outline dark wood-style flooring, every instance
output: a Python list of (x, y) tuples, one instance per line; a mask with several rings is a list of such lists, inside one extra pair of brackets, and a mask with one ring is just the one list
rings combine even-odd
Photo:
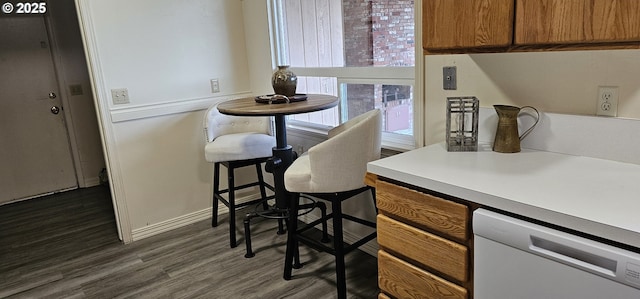
[[(118, 240), (110, 195), (106, 187), (98, 186), (0, 206), (0, 298), (297, 298), (314, 299), (335, 297), (335, 275), (332, 256), (302, 247), (300, 255), (305, 267), (294, 271), (294, 278), (290, 282), (282, 279), (285, 236), (276, 234), (276, 221), (257, 219), (253, 226), (253, 242), (256, 255), (252, 260), (244, 258), (244, 244), (232, 249), (228, 248), (227, 215), (221, 215), (219, 227), (211, 228), (209, 219), (126, 245)], [(376, 258), (357, 250), (349, 255), (347, 261), (349, 298), (376, 298), (378, 290)], [(238, 228), (242, 228), (242, 217), (238, 217)], [(245, 241), (239, 234), (239, 242)]]

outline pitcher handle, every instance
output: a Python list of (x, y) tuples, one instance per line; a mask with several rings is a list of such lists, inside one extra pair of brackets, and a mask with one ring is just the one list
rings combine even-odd
[(534, 110), (536, 114), (536, 119), (533, 125), (524, 132), (522, 134), (519, 138), (521, 140), (525, 138), (534, 128), (538, 123), (540, 118), (539, 111), (535, 108), (531, 106), (524, 106), (520, 108), (521, 110), (525, 108), (530, 108)]

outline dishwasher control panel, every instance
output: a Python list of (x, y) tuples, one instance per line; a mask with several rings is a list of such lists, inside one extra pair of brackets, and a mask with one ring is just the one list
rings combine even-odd
[(626, 268), (625, 276), (627, 281), (636, 285), (640, 286), (640, 265), (628, 262)]

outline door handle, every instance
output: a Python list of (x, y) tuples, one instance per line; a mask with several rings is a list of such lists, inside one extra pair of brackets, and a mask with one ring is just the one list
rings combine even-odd
[(56, 106), (52, 106), (50, 110), (52, 114), (57, 114), (55, 115), (59, 114), (60, 110), (60, 108)]
[(57, 96), (54, 92), (50, 92), (48, 95), (49, 98), (51, 99), (55, 99)]

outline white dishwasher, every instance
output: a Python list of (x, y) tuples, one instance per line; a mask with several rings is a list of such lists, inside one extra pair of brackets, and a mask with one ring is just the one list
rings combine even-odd
[(582, 237), (483, 209), (477, 209), (473, 216), (474, 246), (474, 299), (640, 299), (640, 254)]

